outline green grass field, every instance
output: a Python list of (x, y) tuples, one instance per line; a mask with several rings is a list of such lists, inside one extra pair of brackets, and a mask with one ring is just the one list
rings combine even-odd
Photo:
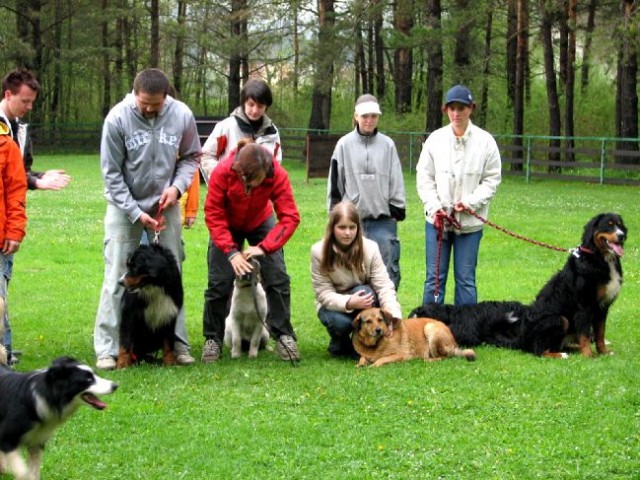
[[(639, 356), (636, 349), (640, 334), (636, 307), (640, 299), (637, 238), (640, 219), (640, 192), (637, 188), (543, 181), (526, 184), (520, 179), (505, 178), (492, 205), (491, 220), (519, 234), (565, 248), (578, 246), (584, 224), (596, 213), (613, 210), (623, 215), (630, 231), (623, 261), (625, 280), (621, 294), (610, 310), (607, 334), (616, 355), (590, 359), (574, 355), (563, 361), (538, 358), (524, 353), (486, 347), (478, 348), (476, 363), (453, 360), (426, 364), (419, 361), (358, 370), (353, 362), (331, 359), (326, 352), (328, 336), (315, 314), (311, 285), (309, 249), (323, 234), (326, 220), (324, 180), (306, 181), (304, 167), (287, 163), (303, 222), (286, 247), (287, 266), (292, 279), (292, 316), (303, 360), (297, 368), (281, 361), (271, 352), (262, 352), (257, 359), (230, 360), (228, 353), (217, 364), (170, 368), (143, 366), (104, 374), (120, 384), (119, 390), (105, 399), (110, 407), (102, 413), (85, 408), (57, 432), (44, 454), (43, 480), (93, 479), (510, 479), (638, 479), (640, 438)], [(52, 359), (65, 353), (94, 364), (92, 335), (103, 271), (102, 247), (104, 202), (98, 156), (38, 156), (36, 169), (66, 168), (74, 180), (63, 192), (30, 192), (28, 197), (29, 233), (16, 257), (9, 300), (15, 347), (24, 352), (18, 371), (45, 367)], [(481, 249), (478, 273), (479, 300), (531, 300), (547, 279), (564, 264), (566, 255), (518, 240), (486, 227)], [(420, 303), (424, 277), (424, 225), (413, 172), (407, 172), (408, 219), (400, 225), (402, 283), (398, 294), (405, 314)], [(195, 228), (184, 232), (187, 255), (184, 271), (188, 331), (196, 358), (202, 349), (201, 318), (206, 275), (207, 232), (201, 213)]]

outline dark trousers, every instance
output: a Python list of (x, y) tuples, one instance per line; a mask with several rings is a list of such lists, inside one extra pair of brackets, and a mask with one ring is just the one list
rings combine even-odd
[[(224, 337), (225, 320), (229, 312), (231, 294), (233, 290), (234, 272), (230, 262), (224, 254), (210, 241), (208, 249), (208, 286), (204, 293), (203, 334), (206, 338), (211, 338), (221, 344)], [(290, 304), (290, 278), (287, 273), (284, 258), (284, 253), (281, 249), (273, 253), (256, 258), (260, 263), (262, 279), (262, 284), (266, 294), (268, 309), (266, 323), (272, 337), (277, 339), (282, 335), (290, 335), (296, 337), (291, 323)], [(252, 232), (231, 231), (234, 240), (241, 251), (245, 240), (251, 246), (257, 245), (275, 225), (275, 220), (270, 218)]]

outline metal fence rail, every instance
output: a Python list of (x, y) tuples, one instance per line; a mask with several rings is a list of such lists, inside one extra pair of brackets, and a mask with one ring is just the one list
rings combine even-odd
[[(522, 135), (494, 134), (501, 151), (504, 174), (524, 177), (528, 181), (533, 178), (549, 178), (611, 184), (640, 184), (640, 140), (609, 137), (556, 137), (536, 135)], [(85, 123), (83, 124), (31, 125), (34, 148), (37, 153), (97, 153), (99, 149), (102, 123)], [(316, 134), (345, 135), (347, 131), (319, 131), (311, 132), (305, 128), (280, 128), (285, 158), (289, 161), (299, 161), (303, 163), (308, 161), (307, 150), (315, 148), (313, 141), (307, 143), (307, 134), (312, 133)], [(422, 143), (427, 135), (422, 132), (384, 131), (394, 140), (404, 169), (413, 172), (421, 151)], [(197, 118), (198, 130), (203, 144), (219, 118)]]

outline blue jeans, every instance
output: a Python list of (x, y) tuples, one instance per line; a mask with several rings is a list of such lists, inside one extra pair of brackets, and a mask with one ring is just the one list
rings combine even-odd
[(374, 219), (362, 219), (363, 235), (376, 242), (379, 247), (382, 259), (387, 269), (390, 278), (394, 284), (396, 291), (398, 290), (401, 278), (400, 269), (400, 242), (397, 233), (397, 221), (389, 217)]
[[(361, 310), (355, 310), (351, 312), (344, 312), (329, 310), (323, 307), (318, 310), (318, 316), (321, 322), (326, 328), (330, 336), (330, 342), (328, 348), (329, 353), (333, 356), (351, 356), (355, 354), (350, 336), (353, 329), (352, 324), (353, 320)], [(345, 294), (353, 294), (359, 291), (363, 291), (373, 294), (375, 299), (375, 306), (379, 306), (376, 294), (369, 285), (358, 285)]]
[(0, 254), (0, 296), (4, 301), (4, 309), (2, 321), (3, 321), (5, 332), (4, 330), (3, 344), (7, 350), (8, 355), (10, 356), (12, 349), (12, 333), (9, 321), (7, 295), (8, 297), (8, 285), (11, 278), (13, 265), (13, 254), (7, 255)]
[(465, 234), (456, 234), (452, 232), (444, 232), (440, 257), (439, 282), (439, 294), (437, 300), (435, 296), (436, 276), (436, 266), (438, 251), (437, 229), (430, 223), (425, 221), (426, 255), (426, 268), (427, 272), (423, 296), (423, 304), (435, 302), (444, 304), (448, 271), (450, 263), (451, 254), (453, 250), (455, 293), (454, 303), (458, 305), (473, 304), (477, 303), (477, 293), (475, 276), (480, 242), (483, 234), (482, 230)]

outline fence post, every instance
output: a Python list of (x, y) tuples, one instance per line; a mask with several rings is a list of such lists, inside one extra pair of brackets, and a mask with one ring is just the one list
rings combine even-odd
[(526, 138), (527, 153), (526, 158), (526, 172), (525, 176), (526, 180), (526, 183), (529, 183), (530, 178), (531, 158), (531, 139), (528, 135)]
[(600, 185), (604, 184), (605, 167), (606, 157), (606, 139), (603, 138), (602, 141), (601, 146), (600, 167)]

